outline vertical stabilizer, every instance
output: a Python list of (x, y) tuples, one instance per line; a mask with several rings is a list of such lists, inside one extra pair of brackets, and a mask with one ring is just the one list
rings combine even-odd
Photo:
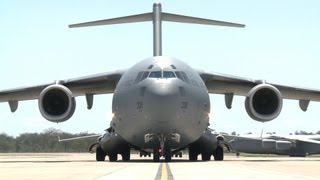
[(162, 26), (161, 28), (162, 22), (162, 13), (161, 4), (159, 3), (154, 3), (153, 8), (153, 20), (152, 18), (153, 24), (153, 38), (154, 36), (153, 43), (154, 43), (153, 48), (154, 48), (153, 55), (156, 56), (161, 56), (162, 54)]

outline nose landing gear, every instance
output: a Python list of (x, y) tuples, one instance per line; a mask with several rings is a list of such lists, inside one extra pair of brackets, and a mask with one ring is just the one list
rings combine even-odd
[(168, 135), (164, 136), (164, 134), (158, 135), (150, 134), (146, 134), (145, 137), (145, 142), (149, 142), (151, 140), (156, 136), (158, 139), (160, 143), (160, 147), (154, 148), (153, 151), (153, 158), (154, 162), (158, 162), (160, 161), (160, 157), (164, 157), (166, 162), (170, 162), (172, 157), (172, 152), (170, 146), (169, 141), (173, 141), (177, 143), (181, 142), (180, 141), (180, 135), (176, 133), (175, 133)]
[(160, 161), (160, 157), (164, 157), (165, 158), (165, 162), (171, 162), (172, 153), (170, 148), (164, 148), (164, 149), (160, 147), (161, 148), (154, 148), (153, 153), (153, 160), (154, 162), (158, 162)]

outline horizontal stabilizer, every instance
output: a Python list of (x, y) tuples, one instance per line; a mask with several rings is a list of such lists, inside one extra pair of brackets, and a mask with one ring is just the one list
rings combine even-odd
[(243, 24), (233, 23), (224, 21), (220, 21), (208, 19), (193, 17), (180, 15), (167, 13), (162, 13), (162, 20), (165, 21), (175, 22), (188, 23), (198, 24), (207, 25), (225, 26), (232, 27), (245, 27), (245, 25)]
[[(143, 14), (142, 14), (127, 16), (109, 19), (100, 20), (74, 24), (69, 25), (69, 28), (84, 27), (95, 26), (106, 25), (119, 24), (130, 23), (139, 22), (152, 21), (153, 19), (153, 13), (145, 13)], [(245, 25), (241, 24), (223, 21), (214, 20), (188, 16), (174, 14), (166, 13), (161, 13), (161, 20), (164, 21), (174, 22), (187, 23), (197, 24), (208, 25), (224, 26), (231, 27), (245, 27)]]
[(69, 28), (84, 27), (93, 26), (108, 25), (115, 24), (132, 23), (137, 22), (152, 21), (152, 13), (143, 13), (145, 14), (141, 14), (129, 16), (115, 18), (102, 20), (93, 21), (69, 25)]

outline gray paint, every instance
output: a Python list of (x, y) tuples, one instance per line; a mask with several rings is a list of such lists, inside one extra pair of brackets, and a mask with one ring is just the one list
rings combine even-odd
[(161, 4), (159, 3), (155, 3), (153, 6), (153, 27), (154, 45), (154, 51), (153, 55), (156, 56), (161, 56), (162, 54), (162, 30), (161, 26), (162, 22), (161, 17)]
[(256, 138), (236, 136), (223, 136), (227, 138), (229, 143), (234, 151), (237, 152), (257, 154), (274, 154), (294, 156), (304, 156), (314, 154), (320, 154), (320, 141), (317, 141), (309, 139), (290, 138), (288, 137), (273, 136), (261, 138)]

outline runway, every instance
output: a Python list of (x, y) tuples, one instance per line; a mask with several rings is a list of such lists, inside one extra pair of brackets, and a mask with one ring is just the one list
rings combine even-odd
[(80, 153), (30, 154), (0, 154), (0, 179), (80, 179), (118, 179), (174, 179), (178, 180), (193, 179), (212, 179), (216, 178), (223, 179), (299, 179), (320, 179), (320, 157), (308, 157), (304, 158), (292, 157), (247, 157), (225, 156), (225, 160), (219, 162), (213, 161), (202, 162), (204, 161), (190, 162), (187, 160), (188, 156), (178, 159), (174, 159), (169, 163), (162, 162), (158, 163), (154, 163), (151, 158), (141, 158), (137, 155), (132, 155), (132, 161), (128, 162), (124, 162), (120, 161), (111, 163), (107, 161), (105, 162), (95, 162), (95, 154)]

